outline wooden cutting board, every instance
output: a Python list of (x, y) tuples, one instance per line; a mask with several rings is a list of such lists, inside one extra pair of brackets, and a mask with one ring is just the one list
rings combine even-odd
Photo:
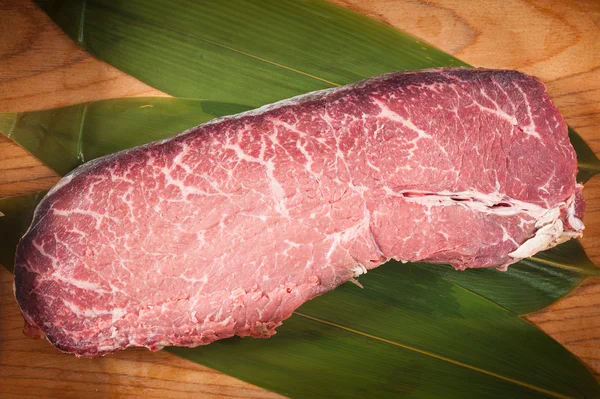
[[(569, 124), (584, 137), (596, 153), (600, 153), (600, 0), (488, 0), (483, 7), (480, 2), (452, 0), (334, 0), (339, 4), (356, 10), (419, 37), (476, 66), (517, 69), (538, 76), (547, 84), (549, 92)], [(198, 397), (207, 398), (228, 397), (273, 398), (277, 395), (164, 352), (152, 353), (146, 350), (129, 350), (99, 359), (80, 359), (59, 353), (43, 340), (28, 340), (22, 334), (22, 320), (12, 294), (12, 275), (0, 266), (0, 397), (18, 397), (154, 397), (161, 398)], [(0, 112), (33, 110), (113, 97), (163, 94), (91, 57), (73, 43), (29, 0), (0, 0)], [(546, 310), (527, 318), (580, 357), (600, 377), (600, 279), (589, 280), (568, 297)], [(0, 136), (0, 197), (23, 194), (51, 187), (59, 177), (8, 140)], [(587, 183), (584, 191), (588, 206), (585, 218), (586, 230), (583, 244), (591, 258), (600, 266), (600, 176)]]

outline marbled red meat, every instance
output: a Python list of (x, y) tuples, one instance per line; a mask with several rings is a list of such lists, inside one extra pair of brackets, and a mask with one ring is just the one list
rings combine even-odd
[(299, 305), (391, 259), (453, 264), (456, 268), (503, 267), (582, 233), (583, 203), (580, 186), (576, 182), (577, 163), (564, 121), (537, 79), (515, 71), (468, 69), (441, 69), (386, 74), (347, 86), (308, 94), (235, 116), (222, 118), (189, 130), (173, 138), (130, 149), (86, 163), (61, 180), (39, 205), (31, 226), (18, 247), (15, 274), (16, 296), (28, 325), (41, 330), (56, 348), (83, 356), (96, 356), (130, 347), (196, 346), (232, 336), (268, 337)]

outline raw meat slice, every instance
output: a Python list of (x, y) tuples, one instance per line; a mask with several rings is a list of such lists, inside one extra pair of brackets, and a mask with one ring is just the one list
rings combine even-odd
[(15, 272), (16, 296), (29, 327), (40, 329), (56, 348), (82, 356), (96, 356), (130, 347), (196, 346), (232, 336), (268, 337), (299, 305), (391, 259), (451, 264), (460, 269), (471, 267), (506, 267), (511, 263), (581, 234), (583, 206), (575, 153), (568, 139), (566, 124), (537, 79), (515, 71), (470, 69), (439, 69), (387, 74), (342, 87), (304, 95), (235, 116), (219, 119), (189, 130), (173, 138), (130, 149), (86, 163), (61, 180), (40, 203), (31, 226), (18, 247)]

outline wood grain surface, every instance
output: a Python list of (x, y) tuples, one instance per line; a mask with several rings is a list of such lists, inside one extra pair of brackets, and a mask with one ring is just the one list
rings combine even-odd
[[(375, 18), (412, 34), (472, 64), (480, 67), (517, 69), (540, 77), (547, 85), (549, 93), (570, 125), (582, 135), (596, 153), (600, 153), (600, 0), (490, 0), (483, 2), (452, 0), (334, 0), (339, 4)], [(100, 359), (78, 359), (59, 353), (43, 340), (28, 340), (22, 334), (22, 320), (12, 293), (12, 275), (0, 266), (0, 397), (84, 397), (88, 398), (131, 397), (273, 398), (277, 395), (164, 352), (152, 353), (145, 350), (129, 350)], [(93, 100), (117, 97), (164, 94), (93, 58), (68, 39), (35, 4), (25, 0), (0, 0), (0, 112), (21, 111), (55, 107)], [(600, 279), (589, 280), (568, 297), (544, 311), (527, 318), (583, 359), (596, 375), (600, 377)], [(0, 136), (0, 197), (23, 194), (51, 187), (59, 177), (7, 139)], [(600, 265), (600, 178), (596, 177), (587, 184), (584, 192), (588, 206), (585, 218), (586, 230), (583, 245), (596, 264)]]

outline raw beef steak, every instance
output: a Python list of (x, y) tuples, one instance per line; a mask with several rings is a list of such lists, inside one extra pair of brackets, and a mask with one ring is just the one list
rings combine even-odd
[(458, 268), (506, 266), (582, 233), (583, 203), (580, 186), (576, 182), (577, 163), (564, 121), (537, 79), (514, 71), (470, 69), (441, 69), (387, 74), (343, 87), (308, 94), (235, 116), (222, 118), (189, 130), (173, 138), (130, 149), (86, 163), (61, 180), (40, 203), (31, 226), (18, 247), (15, 274), (16, 296), (29, 329), (40, 329), (56, 348), (82, 356), (96, 356), (130, 347), (196, 346), (232, 336), (268, 337), (299, 305), (389, 260), (448, 263)]

